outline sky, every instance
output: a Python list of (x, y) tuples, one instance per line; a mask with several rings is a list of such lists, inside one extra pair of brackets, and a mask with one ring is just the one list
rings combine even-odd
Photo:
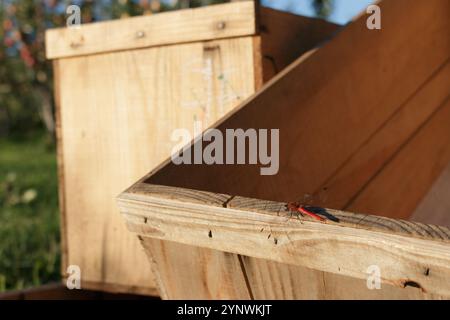
[[(366, 9), (367, 6), (375, 2), (374, 0), (334, 0), (334, 8), (331, 15), (327, 20), (340, 24), (346, 24), (355, 16)], [(287, 11), (297, 14), (312, 17), (316, 16), (311, 5), (311, 0), (261, 0), (262, 5), (276, 9)]]

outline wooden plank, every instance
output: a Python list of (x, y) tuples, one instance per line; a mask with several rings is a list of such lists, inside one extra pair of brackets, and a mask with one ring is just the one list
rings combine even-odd
[[(288, 299), (438, 299), (442, 296), (422, 292), (419, 288), (410, 287), (402, 288), (384, 284), (380, 290), (368, 290), (365, 280), (357, 279), (297, 266), (287, 265), (266, 260), (203, 248), (149, 238), (141, 237), (142, 242), (150, 259), (154, 260), (152, 265), (155, 275), (159, 278), (160, 294), (163, 299)], [(203, 204), (219, 206), (223, 203), (227, 203), (232, 198), (227, 196), (198, 191), (159, 186), (143, 185), (144, 190), (153, 196), (164, 197)], [(219, 263), (220, 267), (214, 267), (216, 259), (237, 260), (241, 263), (241, 270), (237, 269), (235, 264), (230, 264)], [(138, 234), (153, 234), (155, 230), (148, 225), (150, 217), (146, 221), (145, 227), (139, 226)], [(133, 223), (133, 231), (137, 228)]]
[(414, 134), (389, 163), (370, 180), (347, 207), (348, 210), (379, 214), (397, 218), (409, 218), (413, 212), (432, 186), (434, 182), (447, 166), (450, 161), (450, 95), (433, 116), (419, 131)]
[(303, 267), (283, 264), (267, 260), (243, 256), (242, 258), (245, 272), (247, 276), (250, 287), (255, 299), (294, 300), (306, 299), (311, 300), (347, 300), (368, 300), (415, 299), (442, 299), (443, 297), (422, 292), (419, 288), (409, 287), (404, 288), (383, 284), (380, 289), (368, 289), (366, 279), (358, 279), (316, 270), (310, 269)]
[(250, 299), (251, 296), (246, 285), (245, 276), (240, 266), (239, 255), (201, 248), (194, 247), (174, 242), (162, 242), (158, 240), (146, 237), (141, 237), (141, 241), (149, 256), (154, 259), (158, 266), (154, 271), (160, 282), (161, 296), (164, 299)]
[(114, 199), (121, 192), (170, 154), (172, 146), (169, 142), (174, 128), (184, 128), (192, 133), (194, 120), (198, 120), (205, 128), (255, 91), (254, 57), (254, 37), (246, 37), (145, 49), (63, 59), (57, 61), (59, 109), (58, 134), (60, 143), (59, 156), (61, 192), (62, 206), (62, 220), (68, 251), (64, 256), (63, 275), (66, 265), (80, 265), (83, 287), (95, 289), (131, 290), (141, 293), (154, 293), (155, 284), (149, 268), (148, 260), (135, 236), (127, 231), (120, 216)]
[(166, 299), (282, 299), (419, 299), (441, 299), (442, 296), (424, 293), (421, 289), (409, 286), (404, 288), (383, 284), (380, 290), (368, 290), (365, 279), (358, 279), (297, 266), (283, 264), (263, 259), (259, 259), (215, 250), (191, 246), (173, 242), (165, 241), (161, 244), (159, 240), (145, 237), (141, 237), (141, 242), (150, 258), (154, 259), (155, 273), (160, 278), (162, 291), (161, 298)]
[(51, 59), (84, 55), (131, 49), (144, 48), (154, 46), (218, 39), (252, 35), (256, 34), (255, 6), (252, 0), (242, 2), (216, 5), (193, 9), (188, 9), (120, 20), (101, 22), (89, 24), (83, 24), (79, 27), (53, 29), (46, 31), (46, 57)]
[[(319, 213), (328, 218), (325, 224), (305, 218), (292, 218), (285, 208), (285, 203), (267, 201), (238, 197), (230, 197), (221, 205), (217, 199), (224, 199), (223, 195), (201, 192), (197, 196), (195, 191), (163, 186), (153, 186), (140, 182), (119, 197), (119, 205), (130, 230), (143, 236), (242, 255), (310, 268), (321, 271), (362, 279), (367, 278), (367, 268), (372, 265), (377, 265), (380, 269), (383, 282), (394, 286), (403, 287), (413, 284), (426, 293), (450, 296), (450, 287), (447, 280), (450, 275), (450, 230), (440, 227), (374, 216), (355, 214), (325, 209)], [(209, 195), (211, 200), (204, 200)]]
[[(326, 190), (326, 197), (323, 205), (328, 207), (345, 210), (351, 202), (372, 178), (387, 165), (397, 153), (400, 148), (410, 140), (411, 136), (419, 130), (434, 113), (443, 104), (450, 94), (450, 63), (448, 59), (445, 64), (434, 73), (398, 110), (360, 149), (355, 152), (343, 166), (335, 173), (314, 193), (319, 196), (321, 190)], [(353, 207), (349, 211), (365, 212), (369, 206), (360, 205)], [(411, 208), (416, 205), (417, 199), (409, 197), (403, 197), (404, 203), (410, 203)], [(389, 212), (372, 210), (367, 213), (385, 214)], [(408, 171), (401, 170), (398, 174), (410, 175)], [(408, 217), (408, 213), (404, 212), (403, 218)], [(380, 192), (385, 192), (382, 185)], [(416, 149), (418, 153), (423, 151)]]
[[(380, 32), (367, 29), (365, 15), (350, 24), (330, 42), (306, 58), (302, 58), (283, 71), (259, 92), (215, 126), (222, 132), (226, 129), (280, 129), (280, 170), (276, 175), (260, 177), (259, 166), (252, 165), (226, 166), (218, 165), (174, 165), (169, 162), (149, 179), (149, 183), (182, 187), (286, 202), (302, 199), (305, 194), (313, 194), (357, 152), (432, 76), (448, 60), (450, 49), (449, 36), (450, 22), (445, 12), (449, 11), (450, 2), (444, 0), (416, 1), (413, 5), (405, 0), (380, 2), (383, 15), (383, 28)], [(407, 6), (409, 15), (403, 14)], [(429, 16), (435, 17), (431, 22)]]
[(340, 29), (340, 26), (320, 19), (309, 18), (264, 7), (260, 7), (259, 25), (262, 42), (262, 51), (264, 67), (264, 82), (266, 82), (294, 61), (303, 54), (320, 45), (326, 40), (332, 37), (335, 32)]

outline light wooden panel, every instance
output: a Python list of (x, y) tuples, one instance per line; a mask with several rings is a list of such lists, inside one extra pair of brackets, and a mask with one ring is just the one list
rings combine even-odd
[[(176, 186), (287, 202), (303, 199), (304, 194), (314, 194), (368, 142), (404, 106), (436, 75), (448, 59), (450, 52), (450, 22), (447, 13), (450, 9), (450, 2), (445, 0), (417, 1), (412, 5), (406, 0), (380, 2), (383, 15), (383, 28), (379, 31), (367, 30), (365, 15), (346, 27), (331, 41), (307, 57), (299, 59), (278, 75), (271, 83), (241, 106), (216, 126), (219, 130), (242, 128), (267, 129), (280, 129), (280, 170), (275, 176), (260, 176), (259, 166), (250, 165), (232, 166), (212, 165), (176, 166), (169, 163), (150, 178), (151, 183)], [(412, 131), (419, 126), (436, 107), (443, 91), (444, 82), (435, 85), (439, 95), (429, 101), (413, 123)], [(375, 156), (383, 158), (377, 162), (383, 163), (389, 159), (390, 152), (381, 152)], [(352, 195), (348, 194), (344, 199), (350, 199)], [(408, 14), (403, 13), (407, 6)], [(392, 129), (391, 136), (397, 133)]]
[[(186, 245), (165, 240), (162, 245), (156, 239), (141, 237), (141, 242), (152, 260), (156, 277), (160, 279), (163, 299), (254, 299), (258, 300), (277, 299), (382, 299), (442, 299), (439, 295), (424, 293), (421, 289), (409, 286), (405, 288), (384, 284), (377, 290), (369, 290), (365, 279), (358, 279), (297, 266), (279, 263), (268, 260), (233, 254), (216, 250)], [(155, 252), (155, 247), (161, 251)]]
[(82, 24), (78, 27), (53, 29), (46, 32), (46, 56), (50, 59), (75, 56), (121, 50), (143, 48), (153, 46), (209, 40), (252, 35), (256, 34), (256, 23), (255, 6), (253, 1), (243, 1), (243, 2), (210, 6), (194, 9), (187, 9), (147, 16), (136, 17), (120, 20), (102, 22), (84, 25)]
[[(185, 189), (139, 183), (118, 197), (121, 210), (127, 221), (129, 230), (142, 236), (171, 241), (193, 246), (217, 250), (255, 258), (270, 260), (280, 263), (310, 268), (316, 270), (359, 279), (367, 279), (367, 270), (372, 264), (380, 267), (382, 283), (402, 288), (410, 286), (418, 287), (424, 293), (450, 297), (450, 288), (447, 280), (450, 276), (450, 232), (447, 228), (379, 217), (322, 209), (317, 213), (327, 218), (325, 224), (306, 218), (291, 216), (286, 209), (286, 204)], [(184, 272), (195, 278), (199, 285), (208, 286), (208, 278), (195, 273), (199, 265), (191, 270), (187, 261), (198, 261), (192, 254), (181, 263), (177, 259), (178, 254), (154, 255), (158, 271), (165, 273), (167, 268)], [(180, 282), (166, 276), (162, 282), (166, 290)], [(161, 243), (154, 243), (148, 252), (154, 252), (153, 248), (172, 246), (172, 243)], [(330, 291), (330, 297), (339, 297), (335, 288)], [(410, 296), (407, 291), (403, 297), (423, 297), (417, 293)], [(180, 289), (187, 298), (190, 292)], [(254, 263), (257, 270), (265, 266)], [(286, 271), (280, 266), (277, 270), (282, 273)], [(278, 289), (269, 288), (274, 295)], [(304, 281), (300, 274), (297, 281)], [(402, 295), (397, 291), (393, 295)], [(287, 284), (282, 289), (288, 289)]]
[(82, 273), (82, 281), (85, 287), (104, 288), (113, 287), (154, 294), (154, 284), (145, 255), (136, 238), (127, 231), (117, 209), (114, 199), (118, 194), (169, 155), (173, 146), (170, 142), (172, 130), (176, 128), (186, 128), (192, 132), (194, 119), (200, 120), (206, 127), (245, 98), (255, 91), (254, 56), (254, 37), (232, 39), (71, 58), (56, 61), (58, 109), (58, 141), (62, 142), (59, 149), (60, 179), (65, 250), (63, 272), (68, 264), (80, 265)]
[(245, 273), (247, 276), (251, 292), (255, 299), (297, 300), (301, 299), (322, 300), (359, 300), (374, 299), (378, 300), (401, 299), (443, 299), (438, 295), (424, 293), (418, 288), (410, 287), (402, 288), (391, 285), (383, 284), (380, 289), (368, 289), (366, 279), (359, 279), (320, 271), (303, 267), (284, 264), (262, 259), (253, 258), (246, 256), (242, 256)]
[(154, 260), (155, 268), (153, 268), (154, 273), (160, 286), (161, 298), (166, 299), (250, 299), (252, 298), (246, 283), (245, 275), (241, 267), (241, 263), (238, 255), (218, 251), (195, 247), (173, 242), (162, 242), (158, 240), (146, 237), (141, 237), (141, 241), (150, 259)]

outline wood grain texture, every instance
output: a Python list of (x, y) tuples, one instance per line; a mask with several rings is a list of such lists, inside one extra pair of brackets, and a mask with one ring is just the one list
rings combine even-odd
[[(143, 236), (211, 249), (298, 266), (355, 278), (366, 279), (368, 266), (375, 265), (380, 267), (384, 283), (400, 287), (413, 283), (421, 288), (424, 293), (450, 296), (450, 287), (447, 280), (450, 276), (450, 230), (441, 227), (374, 216), (362, 215), (323, 209), (317, 213), (328, 218), (326, 223), (320, 223), (307, 218), (293, 217), (285, 210), (285, 203), (281, 203), (238, 197), (231, 197), (221, 204), (218, 200), (228, 198), (210, 192), (210, 200), (204, 200), (208, 193), (202, 192), (197, 196), (193, 190), (186, 191), (171, 187), (159, 186), (150, 186), (141, 183), (133, 187), (119, 197), (119, 205), (130, 230)], [(161, 188), (157, 193), (154, 188)]]
[[(185, 245), (168, 241), (160, 241), (156, 239), (141, 237), (141, 241), (148, 255), (154, 262), (153, 266), (155, 274), (160, 280), (161, 298), (166, 299), (279, 299), (442, 299), (439, 295), (424, 293), (421, 289), (408, 286), (407, 288), (383, 284), (381, 290), (368, 290), (365, 279), (358, 279), (307, 268), (279, 263), (267, 260), (223, 252), (215, 250)], [(184, 202), (193, 202), (197, 204), (205, 204), (219, 207), (234, 198), (229, 196), (161, 186), (142, 185), (128, 191), (136, 195), (142, 192), (152, 196), (174, 199)], [(248, 199), (241, 202), (246, 207), (256, 209), (258, 203), (261, 208), (271, 207), (261, 202)], [(134, 230), (141, 234), (154, 234), (147, 217), (145, 228), (140, 227)], [(215, 262), (218, 258), (228, 261), (240, 261), (241, 269), (236, 268), (236, 263), (221, 263), (218, 267)], [(366, 224), (377, 227), (374, 222)], [(215, 237), (215, 232), (211, 233), (211, 237)], [(353, 220), (362, 220), (359, 217)], [(233, 201), (228, 205), (234, 205)]]
[(156, 276), (160, 279), (162, 288), (161, 297), (165, 299), (244, 299), (249, 300), (251, 296), (246, 285), (245, 275), (240, 265), (239, 256), (231, 253), (225, 253), (220, 251), (190, 246), (178, 243), (167, 241), (162, 242), (148, 237), (141, 237), (141, 241), (144, 247), (151, 258), (155, 260), (157, 267), (154, 271)]
[(46, 32), (46, 57), (51, 59), (101, 53), (122, 50), (134, 49), (171, 44), (192, 42), (252, 35), (256, 35), (255, 7), (253, 1), (245, 1), (237, 3), (216, 5), (193, 9), (188, 9), (120, 20), (94, 23), (69, 28), (51, 29)]
[[(219, 130), (242, 128), (267, 129), (280, 129), (280, 171), (274, 176), (260, 176), (259, 166), (251, 165), (230, 166), (214, 165), (178, 166), (168, 163), (149, 178), (149, 183), (176, 186), (285, 202), (299, 200), (306, 194), (315, 194), (341, 168), (405, 105), (426, 85), (449, 58), (450, 48), (450, 22), (445, 12), (449, 11), (450, 2), (444, 0), (418, 1), (412, 6), (405, 0), (381, 2), (383, 14), (383, 28), (379, 33), (366, 29), (366, 16), (362, 17), (346, 27), (331, 41), (305, 58), (299, 59), (282, 72), (260, 91), (216, 125)], [(440, 86), (439, 97), (431, 99), (430, 103), (412, 127), (417, 127), (436, 106), (442, 94)], [(385, 163), (391, 153), (382, 151), (374, 155), (383, 158), (377, 163)], [(397, 135), (395, 130), (390, 130), (390, 137)], [(408, 15), (403, 14), (405, 6), (409, 8)], [(415, 22), (408, 28), (403, 28), (411, 21)]]
[(247, 256), (243, 256), (244, 269), (248, 279), (252, 293), (255, 299), (296, 300), (304, 299), (313, 300), (370, 300), (374, 299), (379, 300), (402, 299), (443, 299), (444, 297), (438, 295), (425, 293), (421, 289), (408, 286), (405, 288), (384, 284), (378, 289), (368, 289), (366, 279), (359, 279), (297, 266), (289, 265), (275, 262), (263, 259), (252, 258)]
[(446, 100), (421, 129), (413, 135), (387, 165), (374, 176), (348, 205), (346, 209), (350, 211), (357, 211), (372, 213), (381, 213), (396, 218), (407, 218), (411, 215), (437, 179), (450, 162), (450, 95)]
[(60, 174), (62, 220), (67, 246), (63, 267), (72, 264), (80, 266), (82, 273), (82, 282), (89, 286), (108, 288), (115, 287), (154, 291), (154, 283), (145, 254), (136, 238), (126, 230), (114, 200), (118, 194), (169, 155), (176, 142), (170, 143), (172, 131), (177, 128), (184, 128), (192, 133), (194, 120), (199, 120), (205, 128), (255, 91), (253, 72), (254, 68), (253, 37), (231, 39), (119, 52), (57, 60), (58, 83), (56, 96), (59, 96), (58, 125)]
[[(450, 62), (448, 61), (434, 73), (393, 115), (363, 146), (349, 158), (347, 162), (332, 175), (315, 193), (319, 194), (322, 190), (326, 190), (325, 206), (338, 209), (349, 209), (349, 205), (365, 185), (394, 158), (399, 151), (425, 124), (443, 104), (450, 94)], [(365, 212), (383, 215), (389, 213), (385, 210), (375, 210), (363, 204), (351, 208), (350, 211)], [(411, 208), (417, 204), (417, 198), (402, 196), (404, 203), (408, 203)], [(398, 167), (399, 175), (409, 175), (408, 167)], [(411, 213), (410, 209), (403, 212), (402, 218), (408, 217)], [(432, 163), (421, 162), (424, 167), (429, 167)], [(378, 192), (386, 192), (382, 185), (378, 185), (383, 189)], [(422, 153), (421, 149), (416, 149), (416, 153)], [(413, 183), (411, 189), (419, 186)], [(433, 139), (429, 141), (430, 145), (434, 143)], [(435, 178), (430, 175), (430, 179)]]
[(308, 18), (268, 8), (261, 7), (259, 12), (258, 21), (261, 38), (264, 69), (264, 82), (268, 81), (274, 76), (303, 54), (321, 45), (332, 37), (340, 28), (340, 26), (321, 19)]

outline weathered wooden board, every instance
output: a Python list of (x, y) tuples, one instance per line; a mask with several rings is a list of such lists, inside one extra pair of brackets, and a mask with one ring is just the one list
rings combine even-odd
[(211, 40), (225, 38), (254, 35), (257, 31), (256, 22), (255, 5), (253, 1), (243, 1), (238, 3), (209, 6), (197, 9), (189, 9), (157, 14), (152, 16), (150, 20), (148, 16), (135, 17), (122, 20), (109, 21), (86, 25), (82, 24), (78, 27), (54, 29), (46, 32), (46, 54), (48, 59), (76, 56), (122, 50), (134, 49), (179, 43)]
[[(419, 288), (408, 286), (404, 288), (385, 284), (376, 290), (368, 290), (366, 279), (358, 279), (316, 270), (303, 267), (279, 263), (268, 260), (239, 255), (167, 241), (161, 246), (156, 239), (141, 237), (143, 246), (151, 256), (158, 260), (159, 268), (155, 268), (156, 274), (167, 286), (160, 297), (164, 299), (282, 299), (426, 299), (441, 299), (441, 296), (422, 292)], [(164, 249), (158, 252), (151, 251), (155, 248)], [(240, 269), (235, 265), (239, 261)], [(220, 265), (216, 264), (220, 258)], [(173, 250), (173, 252), (167, 251), (165, 249)]]
[(194, 120), (200, 121), (206, 127), (255, 91), (254, 71), (255, 59), (253, 48), (255, 37), (233, 39), (180, 45), (63, 59), (55, 62), (58, 104), (58, 130), (62, 219), (65, 248), (64, 267), (72, 264), (81, 266), (83, 283), (89, 288), (93, 282), (95, 289), (111, 286), (140, 292), (155, 293), (153, 280), (148, 268), (147, 260), (136, 238), (127, 231), (119, 214), (114, 199), (118, 194), (169, 155), (176, 142), (170, 143), (172, 131), (176, 128), (185, 128), (192, 132)]
[(242, 269), (238, 255), (189, 246), (173, 242), (168, 245), (164, 244), (160, 245), (159, 240), (145, 237), (141, 237), (141, 242), (149, 255), (155, 262), (159, 266), (153, 269), (160, 289), (161, 298), (166, 299), (250, 299), (252, 298), (247, 289), (245, 274)]
[[(358, 279), (367, 279), (367, 269), (373, 265), (380, 267), (382, 283), (403, 288), (409, 286), (417, 287), (424, 293), (450, 297), (450, 285), (448, 281), (450, 274), (450, 232), (447, 228), (379, 217), (323, 209), (318, 213), (327, 218), (326, 224), (307, 218), (291, 216), (282, 203), (238, 197), (199, 191), (139, 183), (119, 197), (119, 205), (130, 230), (142, 236), (171, 241), (202, 248), (215, 249), (217, 253), (193, 248), (182, 250), (171, 242), (152, 240), (145, 245), (153, 255), (158, 272), (189, 277), (189, 281), (198, 281), (197, 286), (208, 287), (208, 278), (200, 270), (208, 269), (216, 259), (226, 259), (229, 266), (224, 270), (217, 270), (216, 276), (225, 279), (221, 286), (230, 287), (230, 281), (235, 283), (234, 290), (248, 281), (247, 274), (243, 280), (229, 277), (240, 275), (235, 270), (237, 262), (244, 263), (240, 255), (303, 267)], [(167, 276), (162, 276), (167, 297), (187, 298), (191, 293), (187, 290), (194, 285), (183, 285)], [(218, 297), (204, 288), (196, 292), (203, 298)], [(228, 257), (218, 258), (219, 251)], [(247, 262), (257, 268), (259, 263)], [(281, 265), (278, 272), (284, 272)], [(239, 255), (233, 257), (229, 253)]]
[(322, 299), (331, 300), (354, 299), (358, 300), (365, 299), (387, 300), (392, 299), (442, 299), (439, 295), (423, 293), (420, 289), (409, 286), (405, 288), (383, 284), (380, 289), (368, 289), (366, 279), (359, 279), (297, 266), (283, 264), (263, 259), (251, 258), (243, 255), (243, 263), (245, 273), (251, 286), (251, 292), (255, 299)]

